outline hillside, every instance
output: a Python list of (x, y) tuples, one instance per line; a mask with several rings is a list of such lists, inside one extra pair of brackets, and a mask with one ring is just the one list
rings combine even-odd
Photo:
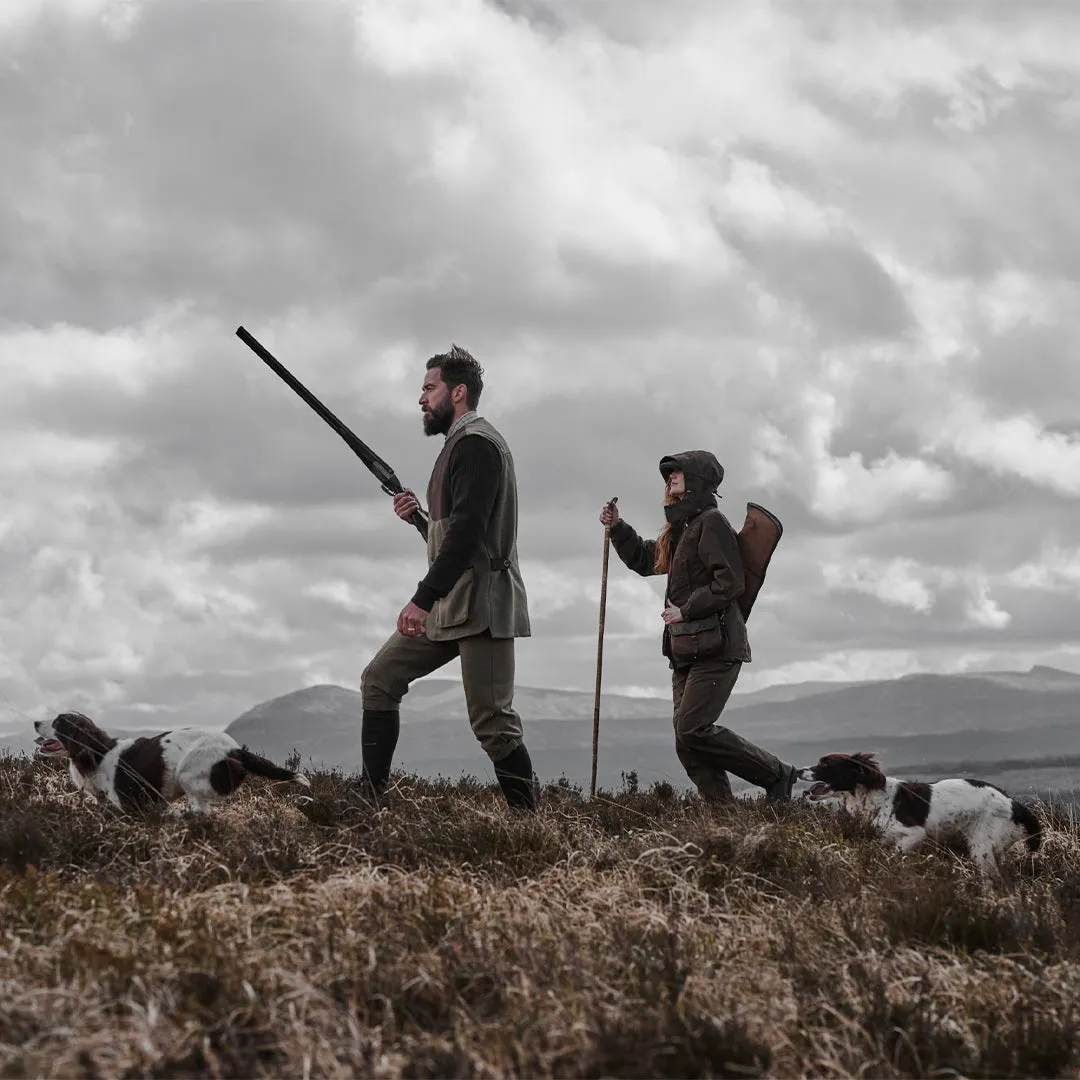
[[(778, 686), (734, 696), (726, 715), (733, 727), (788, 760), (805, 765), (829, 750), (875, 749), (890, 772), (932, 778), (962, 770), (1023, 794), (1080, 796), (1080, 771), (1073, 760), (1080, 754), (1080, 675), (1038, 666), (1027, 672), (996, 672), (845, 683), (816, 682)], [(280, 760), (297, 750), (306, 764), (352, 771), (360, 769), (360, 695), (341, 686), (313, 686), (262, 702), (235, 719), (227, 729), (241, 741)], [(403, 703), (403, 729), (397, 757), (398, 766), (426, 777), (472, 775), (490, 781), (494, 774), (468, 729), (461, 683), (434, 677), (415, 684)], [(602, 698), (598, 779), (603, 786), (619, 787), (624, 773), (635, 772), (644, 785), (662, 780), (683, 788), (687, 782), (672, 745), (669, 700), (603, 694)], [(515, 702), (524, 718), (535, 770), (545, 780), (559, 777), (587, 786), (590, 772), (593, 706), (592, 693), (520, 687)], [(0, 751), (32, 752), (32, 733), (28, 727), (0, 742)]]
[[(231, 723), (226, 730), (240, 741), (280, 759), (295, 750), (317, 765), (354, 770), (360, 767), (360, 723), (362, 708), (360, 693), (337, 686), (314, 686), (260, 704)], [(450, 680), (430, 680), (416, 684), (403, 701), (399, 761), (402, 767), (425, 775), (477, 773), (489, 768), (468, 727), (463, 689)], [(581, 772), (582, 751), (591, 753), (592, 696), (570, 691), (553, 691), (519, 688), (514, 704), (528, 720), (528, 740), (535, 767), (545, 775), (560, 776), (569, 765), (571, 777)], [(614, 760), (624, 756), (626, 768), (634, 768), (644, 747), (656, 758), (670, 740), (670, 704), (661, 700), (611, 696), (603, 701), (606, 722), (601, 726), (608, 774)], [(673, 776), (679, 771), (673, 757)]]
[(660, 1076), (1076, 1076), (1080, 1066), (1080, 841), (1074, 821), (1047, 817), (1043, 852), (1010, 858), (1002, 882), (984, 886), (948, 851), (903, 856), (888, 850), (854, 820), (819, 807), (750, 802), (712, 811), (665, 788), (639, 794), (608, 792), (592, 803), (556, 784), (543, 789), (539, 818), (511, 817), (493, 788), (399, 779), (381, 813), (353, 803), (339, 777), (316, 774), (311, 798), (255, 780), (205, 822), (153, 815), (122, 817), (71, 794), (61, 768), (0, 761), (0, 1076), (216, 1077)]
[[(832, 750), (873, 749), (893, 771), (935, 771), (935, 766), (967, 761), (1031, 760), (1080, 754), (1080, 675), (1036, 667), (1030, 671), (947, 676), (914, 676), (893, 680), (844, 684), (823, 690), (821, 682), (779, 687), (734, 697), (726, 714), (732, 727), (787, 759), (805, 764)], [(344, 688), (319, 685), (264, 702), (235, 720), (227, 729), (239, 740), (279, 758), (297, 749), (305, 761), (352, 771), (360, 767), (359, 729), (362, 710), (359, 694)], [(421, 775), (455, 777), (463, 773), (494, 778), (468, 727), (461, 684), (432, 679), (417, 683), (403, 701), (398, 764)], [(669, 700), (602, 695), (598, 777), (602, 785), (619, 786), (623, 772), (635, 771), (645, 784), (662, 779), (682, 787), (687, 781), (673, 750)], [(591, 693), (518, 689), (516, 704), (523, 717), (536, 772), (544, 779), (565, 776), (574, 783), (588, 784), (591, 755), (593, 700)], [(984, 778), (1007, 783), (1017, 779), (991, 769)], [(1035, 778), (1018, 788), (1044, 791)]]
[(965, 731), (1006, 732), (1033, 726), (1057, 725), (1080, 718), (1080, 675), (1037, 667), (1030, 672), (951, 675), (918, 674), (896, 679), (846, 685), (838, 689), (810, 693), (789, 701), (762, 703), (749, 700), (740, 708), (740, 720), (766, 737), (786, 737), (798, 729), (818, 737), (840, 738), (871, 735), (906, 736), (945, 734)]

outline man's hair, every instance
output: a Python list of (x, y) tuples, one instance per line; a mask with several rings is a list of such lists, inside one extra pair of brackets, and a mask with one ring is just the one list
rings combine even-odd
[(465, 385), (467, 406), (471, 410), (476, 409), (483, 389), (483, 368), (468, 351), (452, 343), (449, 352), (433, 356), (427, 361), (426, 369), (439, 368), (443, 381), (451, 390), (458, 385)]

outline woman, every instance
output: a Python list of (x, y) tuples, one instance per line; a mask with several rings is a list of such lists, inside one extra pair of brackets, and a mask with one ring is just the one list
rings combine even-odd
[(676, 750), (682, 765), (704, 799), (713, 803), (733, 799), (727, 771), (765, 790), (767, 799), (790, 799), (797, 770), (717, 723), (745, 663), (751, 660), (745, 621), (736, 600), (744, 588), (743, 569), (735, 531), (718, 508), (716, 491), (723, 478), (723, 468), (709, 451), (690, 451), (662, 458), (658, 469), (665, 481), (665, 526), (657, 540), (643, 540), (612, 505), (605, 506), (599, 520), (608, 527), (615, 551), (630, 569), (643, 576), (667, 573), (662, 649), (672, 668)]

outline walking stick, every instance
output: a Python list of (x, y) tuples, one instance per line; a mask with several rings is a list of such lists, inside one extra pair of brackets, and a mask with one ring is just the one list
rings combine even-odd
[[(596, 676), (594, 703), (590, 798), (594, 798), (596, 793), (600, 701), (602, 670), (602, 658), (605, 623), (610, 540), (610, 526), (604, 526), (604, 541), (599, 619)], [(619, 499), (615, 496), (607, 505), (613, 508)]]

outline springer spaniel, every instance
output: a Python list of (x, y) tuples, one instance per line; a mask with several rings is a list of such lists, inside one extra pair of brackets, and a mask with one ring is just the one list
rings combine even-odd
[(310, 782), (304, 775), (278, 766), (241, 746), (227, 733), (194, 728), (180, 728), (150, 737), (118, 739), (107, 734), (80, 712), (62, 713), (51, 721), (35, 721), (37, 755), (44, 757), (69, 756), (69, 773), (77, 788), (124, 810), (152, 803), (171, 803), (185, 795), (189, 812), (203, 814), (209, 804), (234, 793), (249, 772), (278, 781), (294, 781), (310, 788)]
[(942, 842), (961, 837), (980, 872), (997, 873), (999, 857), (1017, 841), (1024, 840), (1031, 851), (1040, 849), (1041, 825), (1031, 810), (988, 782), (976, 779), (945, 779), (930, 783), (897, 780), (886, 776), (871, 753), (844, 754), (834, 753), (823, 756), (815, 765), (799, 770), (798, 779), (816, 781), (803, 798), (839, 803), (854, 813), (868, 814), (887, 838), (903, 851), (910, 851), (925, 839)]

